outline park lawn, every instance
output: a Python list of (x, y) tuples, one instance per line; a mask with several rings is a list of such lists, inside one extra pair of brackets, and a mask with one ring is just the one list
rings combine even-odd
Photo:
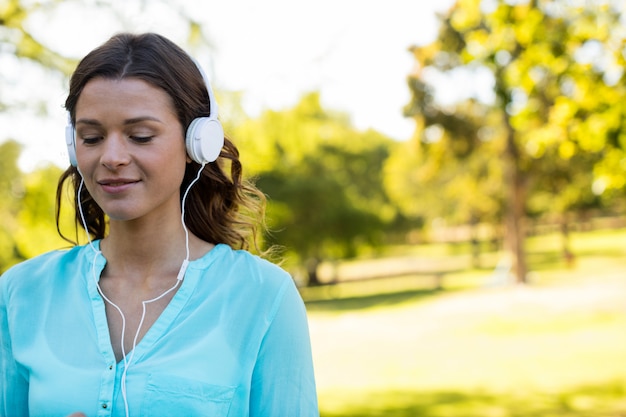
[[(551, 242), (538, 240), (529, 244), (530, 255), (538, 265), (531, 285), (463, 288), (454, 291), (418, 289), (348, 298), (307, 302), (321, 411), (323, 417), (373, 416), (538, 417), (560, 416), (585, 417), (626, 416), (626, 252), (601, 247), (621, 241), (626, 242), (626, 233), (607, 232), (604, 240), (597, 234), (579, 235), (575, 242), (585, 255), (579, 257), (574, 269), (567, 269), (545, 254), (552, 250)], [(451, 284), (462, 281), (460, 276), (449, 279)], [(479, 273), (468, 271), (469, 277), (477, 277)]]

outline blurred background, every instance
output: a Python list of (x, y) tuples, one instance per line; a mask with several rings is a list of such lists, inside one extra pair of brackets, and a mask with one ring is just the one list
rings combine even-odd
[[(58, 177), (68, 165), (63, 137), (66, 120), (63, 108), (68, 79), (79, 58), (118, 31), (156, 31), (179, 43), (200, 61), (211, 77), (226, 133), (239, 146), (246, 172), (268, 196), (268, 221), (273, 233), (264, 237), (265, 244), (283, 246), (283, 264), (297, 282), (308, 310), (322, 416), (588, 417), (626, 417), (626, 21), (624, 0), (452, 0), (433, 2), (394, 0), (383, 2), (347, 0), (194, 1), (190, 0), (0, 0), (0, 272), (20, 261), (69, 244), (58, 237), (54, 220), (54, 197)], [(71, 213), (61, 213), (61, 227), (71, 237), (75, 227)]]

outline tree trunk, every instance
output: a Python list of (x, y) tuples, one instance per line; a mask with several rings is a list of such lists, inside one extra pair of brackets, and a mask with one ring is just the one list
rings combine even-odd
[(514, 275), (516, 283), (521, 284), (527, 283), (527, 267), (524, 247), (525, 235), (524, 222), (525, 214), (526, 180), (519, 166), (519, 152), (515, 143), (515, 134), (507, 114), (505, 113), (505, 123), (507, 130), (507, 143), (504, 160), (505, 164), (504, 169), (506, 193), (505, 230), (505, 249), (509, 254), (512, 263), (511, 270)]
[(306, 266), (308, 282), (307, 281), (308, 286), (317, 286), (321, 285), (318, 274), (318, 267), (321, 262), (318, 258), (308, 258), (310, 259), (306, 262)]
[(472, 266), (477, 269), (481, 267), (481, 253), (480, 242), (478, 234), (478, 228), (479, 224), (478, 219), (473, 215), (470, 220), (471, 236), (472, 258)]
[(571, 249), (570, 241), (569, 224), (566, 213), (563, 213), (561, 220), (561, 228), (562, 246), (563, 256), (567, 267), (572, 268), (575, 262), (575, 258), (574, 254)]

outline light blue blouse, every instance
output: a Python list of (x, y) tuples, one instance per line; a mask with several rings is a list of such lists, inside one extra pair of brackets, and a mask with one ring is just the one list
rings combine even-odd
[[(130, 416), (188, 416), (257, 416), (278, 417), (319, 416), (305, 307), (290, 276), (277, 266), (251, 254), (220, 244), (201, 258), (190, 263), (180, 287), (162, 314), (135, 347), (133, 361), (127, 372), (126, 391)], [(125, 416), (120, 384), (124, 366), (123, 361), (116, 363), (110, 340), (104, 304), (95, 282), (107, 262), (88, 245), (65, 251), (51, 252), (17, 265), (5, 273), (0, 280), (0, 373), (0, 417), (64, 417), (73, 412), (82, 411), (88, 416)]]

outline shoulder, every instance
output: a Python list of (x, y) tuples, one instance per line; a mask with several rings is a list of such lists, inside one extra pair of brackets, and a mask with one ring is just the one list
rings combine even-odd
[(15, 265), (0, 276), (0, 283), (4, 290), (14, 290), (18, 288), (28, 289), (40, 285), (42, 281), (50, 281), (65, 275), (64, 270), (72, 267), (80, 256), (83, 247), (79, 246), (68, 250), (57, 250), (48, 252)]
[(214, 266), (229, 276), (229, 279), (240, 280), (247, 284), (255, 284), (265, 286), (282, 286), (286, 282), (293, 282), (291, 276), (283, 269), (279, 266), (259, 256), (244, 250), (235, 250), (226, 245), (218, 245), (215, 249), (215, 264)]
[(221, 252), (216, 254), (216, 262), (212, 271), (218, 273), (218, 287), (224, 291), (225, 297), (238, 312), (238, 317), (247, 314), (251, 315), (247, 320), (251, 323), (258, 323), (257, 319), (263, 319), (267, 326), (272, 323), (279, 312), (291, 317), (301, 317), (304, 311), (304, 304), (293, 279), (290, 274), (278, 265), (268, 260), (244, 250), (234, 250), (226, 246), (221, 245), (217, 247)]
[(248, 304), (261, 308), (260, 305), (272, 306), (282, 302), (285, 297), (299, 297), (294, 281), (289, 273), (279, 266), (265, 259), (244, 250), (235, 250), (226, 245), (218, 245), (210, 257), (211, 261), (203, 265), (203, 273), (206, 277), (205, 284), (214, 289), (218, 288), (226, 293), (231, 294), (229, 298), (236, 294), (236, 298), (243, 300)]

